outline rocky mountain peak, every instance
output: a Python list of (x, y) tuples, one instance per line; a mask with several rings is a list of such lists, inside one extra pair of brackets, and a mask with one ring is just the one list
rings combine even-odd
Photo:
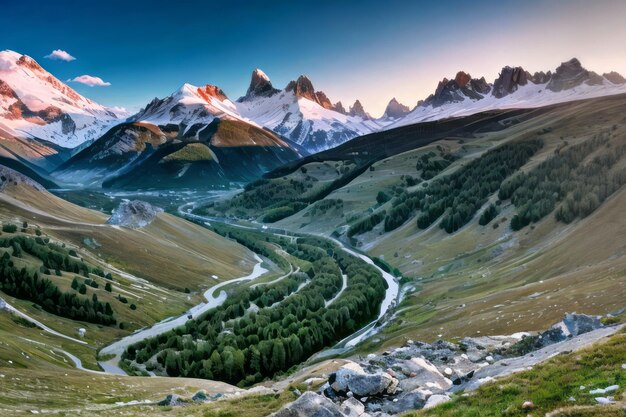
[(335, 103), (332, 109), (333, 110), (342, 114), (346, 114), (347, 113), (341, 101), (337, 101), (339, 102)]
[(434, 94), (430, 95), (421, 105), (431, 105), (435, 108), (445, 104), (464, 101), (467, 97), (473, 100), (479, 100), (485, 97), (483, 96), (491, 91), (491, 87), (484, 78), (478, 79), (471, 78), (471, 76), (463, 71), (459, 71), (456, 75), (454, 79), (450, 80), (446, 78), (439, 82)]
[(472, 80), (471, 76), (467, 73), (463, 71), (459, 71), (456, 75), (454, 80), (458, 85), (460, 87), (464, 87)]
[(228, 100), (228, 98), (225, 94), (222, 89), (214, 85), (208, 84), (203, 87), (198, 87), (197, 91), (200, 96), (205, 100), (209, 102), (212, 97), (214, 97), (220, 101)]
[(402, 104), (398, 102), (395, 97), (390, 100), (387, 106), (383, 117), (398, 118), (402, 117), (409, 113), (410, 111), (409, 107)]
[(518, 89), (518, 87), (526, 85), (531, 77), (531, 75), (521, 67), (515, 67), (505, 66), (500, 72), (498, 77), (495, 81), (493, 87), (493, 95), (497, 98), (502, 98), (512, 93)]
[(581, 84), (589, 79), (590, 75), (589, 71), (582, 67), (580, 62), (577, 58), (573, 58), (570, 60), (562, 63), (556, 70), (546, 88), (552, 91), (556, 92), (575, 87)]
[(315, 94), (316, 101), (323, 107), (327, 109), (333, 109), (333, 106), (330, 100), (326, 95), (325, 93), (321, 91), (316, 91)]
[(241, 101), (255, 97), (268, 97), (273, 95), (281, 91), (275, 88), (274, 88), (269, 78), (262, 70), (257, 68), (252, 72), (250, 84), (247, 91), (245, 96), (240, 99)]
[(552, 76), (552, 71), (545, 72), (541, 71), (539, 72), (535, 72), (529, 80), (535, 84), (543, 84), (548, 83)]
[(350, 116), (357, 116), (366, 119), (370, 118), (370, 117), (365, 111), (362, 105), (358, 99), (357, 99), (354, 104), (350, 107), (349, 112)]
[(26, 67), (34, 71), (45, 71), (34, 59), (26, 55), (22, 55), (16, 62), (18, 65)]
[(304, 75), (300, 75), (296, 81), (290, 81), (286, 87), (286, 91), (293, 91), (296, 96), (306, 98), (313, 101), (318, 102), (315, 94), (315, 90), (311, 81), (308, 77)]
[(617, 72), (613, 71), (612, 71), (608, 73), (604, 73), (602, 76), (612, 83), (615, 84), (624, 84), (626, 83), (626, 79), (622, 75)]

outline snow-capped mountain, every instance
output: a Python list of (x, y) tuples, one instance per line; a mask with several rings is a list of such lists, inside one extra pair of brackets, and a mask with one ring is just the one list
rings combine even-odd
[(422, 102), (418, 103), (417, 107), (407, 115), (385, 126), (385, 130), (421, 122), (468, 115), (488, 110), (514, 108), (532, 108), (575, 100), (622, 93), (626, 93), (626, 79), (616, 72), (612, 72), (601, 75), (585, 69), (578, 59), (574, 58), (559, 65), (554, 74), (550, 71), (531, 74), (520, 67), (504, 67), (493, 84), (486, 82), (484, 78), (476, 79), (461, 71), (451, 80), (445, 79), (440, 82), (435, 92)]
[(249, 94), (258, 88), (258, 75), (260, 70), (254, 70), (248, 94), (237, 101), (236, 106), (241, 116), (273, 131), (302, 146), (310, 152), (315, 152), (339, 145), (355, 137), (381, 130), (385, 122), (373, 119), (366, 113), (358, 99), (347, 113), (340, 101), (333, 104), (324, 92), (315, 90), (311, 81), (304, 75), (300, 76), (297, 80), (289, 82), (286, 88), (281, 91), (274, 90), (268, 77), (263, 73), (266, 91), (273, 91), (269, 94)]
[(94, 140), (101, 136), (107, 129), (123, 120), (127, 115), (122, 111), (108, 108), (82, 96), (45, 70), (31, 57), (10, 50), (0, 51), (0, 127), (15, 137), (40, 139), (67, 148), (74, 148), (86, 142)]
[(263, 71), (257, 69), (253, 71), (249, 87), (245, 95), (235, 101), (231, 101), (219, 87), (211, 85), (200, 87), (186, 84), (171, 95), (163, 99), (155, 99), (129, 120), (150, 123), (158, 126), (175, 125), (180, 127), (182, 136), (199, 135), (204, 128), (215, 119), (238, 120), (259, 127), (268, 129), (311, 152), (315, 152), (336, 146), (355, 137), (380, 130), (385, 123), (375, 120), (366, 113), (358, 99), (347, 113), (340, 102), (333, 104), (323, 92), (315, 90), (311, 81), (305, 76), (300, 76), (297, 80), (289, 82), (284, 90), (276, 89)]
[(179, 127), (180, 134), (185, 136), (196, 135), (216, 118), (236, 120), (243, 120), (236, 106), (219, 87), (210, 84), (200, 87), (189, 84), (185, 84), (169, 96), (163, 99), (156, 98), (137, 114), (131, 116), (129, 120), (148, 123), (159, 126), (175, 125)]

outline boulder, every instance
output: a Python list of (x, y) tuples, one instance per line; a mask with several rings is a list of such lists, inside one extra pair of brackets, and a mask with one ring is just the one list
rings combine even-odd
[(306, 392), (295, 401), (285, 406), (277, 412), (271, 415), (274, 417), (309, 417), (313, 416), (318, 417), (388, 417), (388, 414), (380, 413), (370, 414), (365, 411), (365, 407), (358, 400), (351, 398), (345, 401), (340, 405), (335, 404), (330, 400), (318, 394), (310, 391)]
[(451, 400), (451, 397), (447, 395), (439, 395), (435, 394), (435, 395), (430, 396), (426, 402), (426, 403), (423, 408), (425, 409), (429, 409), (437, 406), (438, 405)]
[(358, 364), (354, 362), (349, 362), (344, 364), (340, 369), (330, 375), (328, 382), (333, 390), (337, 392), (348, 392), (348, 383), (351, 379), (357, 375), (366, 374), (362, 367)]
[(571, 336), (575, 336), (586, 333), (599, 328), (603, 326), (600, 320), (601, 316), (593, 316), (582, 314), (571, 313), (567, 313), (564, 318), (563, 323)]
[(336, 392), (344, 393), (350, 391), (356, 396), (362, 397), (382, 394), (382, 393), (394, 394), (398, 385), (398, 380), (394, 378), (386, 372), (366, 373), (361, 366), (353, 362), (349, 362), (343, 366), (336, 372), (329, 377), (329, 383), (331, 388)]
[(141, 228), (147, 226), (156, 218), (159, 213), (164, 212), (161, 208), (153, 206), (147, 202), (136, 200), (132, 201), (123, 201), (106, 223), (113, 225), (117, 225), (132, 228)]
[(431, 391), (422, 389), (415, 389), (415, 390), (403, 393), (397, 397), (397, 401), (389, 402), (383, 404), (382, 411), (392, 414), (396, 414), (411, 410), (419, 409), (423, 408), (429, 398), (433, 395)]
[(399, 388), (405, 391), (412, 391), (420, 387), (438, 391), (444, 391), (452, 386), (452, 381), (446, 377), (430, 362), (423, 358), (413, 358), (408, 361), (404, 361), (403, 367), (407, 368), (411, 373), (411, 377), (400, 381)]
[(352, 417), (358, 417), (363, 415), (365, 411), (365, 406), (359, 401), (352, 397), (342, 403), (341, 411), (346, 415)]

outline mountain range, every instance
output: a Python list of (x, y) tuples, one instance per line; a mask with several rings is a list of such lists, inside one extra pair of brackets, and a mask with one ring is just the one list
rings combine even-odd
[(504, 67), (492, 83), (459, 70), (453, 79), (444, 78), (432, 94), (411, 108), (392, 98), (381, 118), (370, 117), (358, 99), (347, 110), (341, 102), (333, 102), (323, 91), (317, 90), (308, 76), (302, 75), (281, 90), (275, 87), (268, 76), (260, 69), (254, 69), (246, 94), (233, 101), (220, 87), (209, 84), (202, 86), (186, 84), (165, 98), (155, 98), (134, 115), (98, 104), (82, 96), (49, 73), (30, 57), (11, 51), (2, 51), (0, 55), (0, 157), (12, 160), (44, 175), (51, 172), (61, 182), (94, 186), (137, 187), (182, 185), (225, 186), (232, 182), (245, 182), (303, 156), (338, 146), (355, 137), (417, 123), (468, 115), (488, 110), (515, 108), (531, 108), (568, 101), (626, 92), (626, 79), (616, 72), (600, 74), (586, 70), (576, 58), (563, 63), (554, 71), (530, 73), (521, 67)]

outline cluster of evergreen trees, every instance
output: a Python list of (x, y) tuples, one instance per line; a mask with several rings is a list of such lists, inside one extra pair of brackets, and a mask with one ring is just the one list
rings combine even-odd
[[(62, 247), (41, 238), (20, 235), (8, 238), (0, 239), (0, 247), (11, 248), (12, 257), (7, 250), (0, 260), (0, 287), (3, 291), (16, 297), (34, 302), (50, 313), (72, 319), (107, 325), (116, 324), (113, 310), (110, 304), (99, 302), (95, 296), (90, 300), (73, 293), (62, 292), (50, 279), (40, 276), (38, 272), (33, 273), (25, 268), (17, 268), (11, 257), (20, 258), (26, 253), (42, 261), (41, 273), (50, 275), (52, 269), (56, 275), (61, 276), (61, 271), (76, 273), (82, 273), (86, 276), (93, 272), (105, 278), (105, 274), (100, 268), (91, 267), (74, 256), (70, 256), (70, 251)], [(73, 288), (82, 294), (86, 294), (86, 288), (83, 283), (84, 291), (78, 291), (82, 288)]]
[(262, 221), (266, 223), (273, 223), (277, 221), (281, 220), (294, 214), (298, 212), (307, 206), (307, 203), (297, 202), (291, 202), (272, 209), (268, 210), (263, 217)]
[(498, 212), (498, 208), (494, 204), (490, 204), (483, 212), (480, 217), (479, 220), (479, 225), (484, 226), (488, 224), (497, 216)]
[(47, 243), (40, 237), (33, 238), (29, 236), (20, 235), (9, 238), (0, 239), (0, 247), (12, 247), (14, 256), (19, 257), (22, 251), (31, 255), (37, 258), (43, 262), (43, 266), (52, 270), (59, 270), (74, 273), (81, 273), (86, 276), (92, 273), (104, 277), (104, 272), (99, 268), (93, 268), (75, 257), (70, 255), (70, 251), (55, 244), (51, 243)]
[(579, 217), (585, 217), (590, 214), (607, 198), (626, 182), (626, 170), (613, 168), (626, 152), (626, 145), (621, 145), (616, 147), (610, 145), (608, 134), (602, 134), (576, 145), (557, 149), (554, 155), (527, 173), (519, 173), (503, 183), (499, 192), (499, 197), (502, 201), (510, 198), (518, 210), (511, 220), (511, 229), (518, 230), (541, 219), (555, 210), (557, 220), (568, 223)]
[(357, 222), (350, 226), (347, 233), (348, 237), (352, 237), (359, 234), (365, 233), (370, 231), (384, 219), (386, 214), (385, 210), (375, 213)]
[(40, 277), (38, 273), (29, 273), (26, 268), (16, 268), (7, 250), (0, 258), (0, 289), (4, 292), (18, 298), (31, 301), (41, 306), (44, 310), (53, 314), (72, 319), (106, 325), (117, 323), (110, 303), (101, 303), (96, 298), (90, 299), (78, 296), (74, 293), (61, 292), (57, 286), (50, 280), (44, 277)]
[[(169, 332), (133, 345), (122, 356), (126, 364), (135, 361), (140, 364), (147, 363), (149, 369), (162, 368), (169, 375), (215, 379), (242, 385), (251, 384), (285, 371), (326, 346), (330, 346), (375, 318), (385, 294), (386, 284), (377, 270), (358, 258), (348, 255), (326, 240), (300, 238), (296, 244), (282, 239), (279, 244), (293, 256), (304, 253), (313, 266), (307, 271), (308, 283), (294, 294), (295, 283), (301, 283), (305, 276), (293, 276), (273, 285), (235, 290), (221, 307), (210, 311)], [(335, 301), (326, 307), (326, 302), (334, 297), (341, 289), (343, 272), (348, 275), (348, 286)], [(271, 305), (278, 301), (282, 301), (271, 308), (262, 308), (255, 312), (249, 311), (250, 305)], [(155, 357), (157, 365), (149, 360)]]
[(457, 159), (455, 156), (449, 153), (443, 153), (440, 157), (434, 152), (432, 151), (425, 154), (421, 155), (416, 164), (416, 170), (421, 172), (421, 177), (425, 180), (432, 179)]
[(527, 162), (542, 146), (542, 142), (537, 139), (525, 141), (506, 144), (487, 152), (479, 158), (472, 161), (455, 172), (445, 177), (433, 180), (428, 186), (410, 194), (404, 193), (394, 201), (392, 209), (385, 218), (385, 231), (393, 230), (401, 225), (417, 210), (422, 211), (417, 220), (417, 226), (422, 229), (427, 228), (438, 219), (443, 216), (439, 226), (451, 234), (467, 223), (487, 200), (490, 195), (499, 189), (503, 181)]

